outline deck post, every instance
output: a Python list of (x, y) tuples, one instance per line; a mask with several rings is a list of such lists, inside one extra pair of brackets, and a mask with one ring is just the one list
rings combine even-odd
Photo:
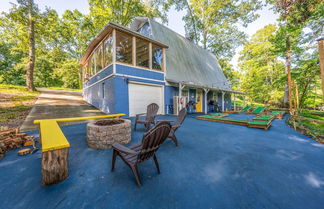
[(222, 112), (226, 111), (225, 110), (225, 106), (224, 108), (225, 103), (224, 98), (225, 93), (226, 92), (222, 91)]
[(234, 111), (236, 111), (236, 94), (234, 93), (233, 92), (234, 96)]
[(206, 115), (208, 113), (208, 109), (206, 108), (208, 108), (207, 103), (207, 95), (209, 91), (209, 89), (204, 88), (205, 98), (205, 103), (204, 107), (205, 111), (204, 111)]

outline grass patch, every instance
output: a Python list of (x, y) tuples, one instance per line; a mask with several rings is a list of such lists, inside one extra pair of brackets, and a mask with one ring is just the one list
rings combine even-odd
[(22, 86), (6, 85), (0, 83), (0, 126), (19, 127), (23, 121), (28, 114), (35, 102), (40, 93), (36, 91), (27, 91), (26, 87)]
[(312, 132), (316, 135), (323, 135), (324, 133), (324, 124), (321, 124), (305, 120), (302, 120), (303, 125), (307, 127)]
[(322, 143), (324, 143), (324, 124), (321, 124), (316, 122), (305, 120), (300, 119), (302, 118), (290, 118), (288, 122), (291, 126), (305, 135), (311, 136), (316, 140)]

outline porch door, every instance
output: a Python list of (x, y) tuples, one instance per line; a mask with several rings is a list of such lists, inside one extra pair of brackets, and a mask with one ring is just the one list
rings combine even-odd
[(196, 112), (202, 112), (202, 99), (203, 101), (202, 96), (202, 91), (201, 89), (197, 89), (196, 92)]

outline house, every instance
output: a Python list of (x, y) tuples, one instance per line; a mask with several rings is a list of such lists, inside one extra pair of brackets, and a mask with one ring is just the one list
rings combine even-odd
[(223, 111), (231, 108), (231, 94), (240, 93), (232, 90), (229, 83), (224, 75), (216, 58), (212, 53), (196, 45), (189, 40), (150, 18), (138, 17), (133, 22), (129, 29), (118, 24), (111, 22), (94, 38), (87, 48), (85, 53), (81, 60), (81, 64), (83, 68), (83, 91), (84, 99), (89, 103), (107, 113), (124, 113), (130, 116), (140, 113), (146, 112), (146, 106), (154, 101), (160, 106), (159, 114), (173, 114), (191, 100), (195, 112), (207, 112), (207, 101), (212, 100), (216, 101)]

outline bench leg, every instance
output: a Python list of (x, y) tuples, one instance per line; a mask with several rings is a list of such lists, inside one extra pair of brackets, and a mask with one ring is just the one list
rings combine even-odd
[(44, 152), (42, 154), (42, 184), (46, 186), (58, 183), (64, 180), (68, 177), (68, 148), (62, 148), (64, 149), (55, 150)]

